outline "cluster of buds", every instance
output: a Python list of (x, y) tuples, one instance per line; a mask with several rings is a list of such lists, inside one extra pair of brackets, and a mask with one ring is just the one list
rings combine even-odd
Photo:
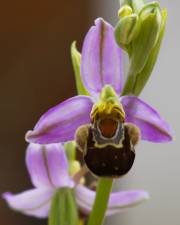
[(116, 26), (115, 31), (115, 36), (116, 40), (120, 47), (124, 49), (128, 53), (130, 61), (128, 78), (126, 84), (124, 88), (124, 94), (130, 94), (139, 95), (146, 83), (152, 71), (156, 61), (159, 51), (161, 43), (164, 33), (166, 21), (166, 16), (167, 14), (166, 9), (161, 10), (158, 2), (151, 2), (146, 4), (142, 1), (124, 1), (118, 13), (119, 21)]

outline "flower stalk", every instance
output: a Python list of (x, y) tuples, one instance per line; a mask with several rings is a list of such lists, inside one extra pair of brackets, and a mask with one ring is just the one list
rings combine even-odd
[(92, 211), (89, 218), (88, 225), (100, 225), (103, 223), (107, 206), (108, 204), (109, 196), (112, 188), (113, 180), (113, 179), (104, 178), (100, 178), (98, 181), (98, 185), (96, 193), (96, 196)]
[(73, 193), (71, 189), (67, 188), (62, 188), (58, 190), (57, 191), (52, 201), (51, 207), (48, 220), (48, 225), (67, 225), (65, 224), (77, 225), (78, 223), (78, 216), (77, 209)]

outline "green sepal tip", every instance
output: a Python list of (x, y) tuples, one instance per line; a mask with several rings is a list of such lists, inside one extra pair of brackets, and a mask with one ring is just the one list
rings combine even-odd
[(81, 55), (77, 49), (76, 46), (76, 42), (74, 41), (71, 46), (71, 55), (72, 61), (75, 77), (77, 91), (79, 95), (89, 95), (88, 91), (86, 89), (83, 84), (81, 77), (80, 67), (81, 61)]

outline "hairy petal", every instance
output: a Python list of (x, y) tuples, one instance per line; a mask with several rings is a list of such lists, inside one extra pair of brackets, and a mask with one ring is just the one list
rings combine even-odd
[(104, 85), (108, 84), (112, 86), (119, 95), (122, 87), (122, 54), (121, 50), (116, 43), (114, 36), (114, 30), (112, 26), (106, 22), (102, 18), (98, 18), (95, 22), (95, 26), (91, 27), (85, 38), (83, 45), (82, 52), (81, 71), (82, 79), (86, 88), (91, 94), (95, 96), (100, 93)]
[(133, 96), (125, 96), (120, 98), (120, 100), (124, 108), (126, 115), (126, 122), (130, 122), (136, 125), (140, 128), (141, 132), (141, 138), (148, 141), (155, 142), (167, 142), (172, 140), (172, 132), (169, 126), (166, 121), (162, 118), (158, 112), (146, 103), (141, 100), (137, 97)]
[(26, 156), (26, 162), (29, 173), (33, 184), (37, 187), (47, 187), (52, 188), (57, 187), (63, 187), (67, 186), (72, 188), (74, 184), (72, 180), (68, 174), (68, 164), (64, 148), (61, 144), (53, 144), (43, 145), (30, 143), (27, 149)]
[[(134, 191), (133, 189), (133, 191), (129, 191), (117, 192), (111, 193), (109, 200), (108, 207), (106, 212), (106, 216), (115, 214), (116, 213), (121, 212), (142, 202), (148, 199), (149, 197), (148, 193), (144, 191), (138, 190)], [(75, 190), (76, 198), (77, 203), (82, 211), (87, 214), (91, 212), (95, 198), (96, 192), (91, 190), (84, 186), (80, 185), (78, 185)]]
[(51, 202), (52, 196), (53, 198), (54, 193), (53, 189), (37, 188), (39, 189), (33, 189), (17, 194), (14, 195), (8, 192), (3, 194), (3, 197), (11, 208), (20, 212), (26, 215), (34, 216), (40, 218), (44, 218), (48, 217), (48, 213), (50, 208)]
[(90, 121), (90, 114), (93, 104), (93, 103), (90, 97), (82, 96), (77, 96), (69, 99), (52, 108), (43, 115), (38, 122), (35, 127), (33, 131), (28, 131), (26, 135), (26, 140), (29, 142), (44, 144), (56, 143), (69, 141), (74, 139), (74, 135), (77, 128), (83, 124), (89, 123)]

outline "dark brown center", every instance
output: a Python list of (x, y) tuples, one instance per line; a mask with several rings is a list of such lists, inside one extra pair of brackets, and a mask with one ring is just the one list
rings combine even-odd
[(124, 134), (124, 139), (122, 143), (122, 146), (117, 146), (107, 145), (103, 147), (99, 148), (99, 147), (95, 145), (95, 142), (93, 136), (93, 131), (90, 127), (89, 131), (89, 135), (87, 139), (87, 150), (84, 154), (84, 160), (87, 166), (93, 174), (94, 174), (100, 177), (115, 177), (113, 178), (119, 177), (127, 173), (131, 168), (133, 164), (135, 157), (134, 147), (131, 144), (131, 137), (130, 137), (128, 132), (127, 127), (125, 127)]

